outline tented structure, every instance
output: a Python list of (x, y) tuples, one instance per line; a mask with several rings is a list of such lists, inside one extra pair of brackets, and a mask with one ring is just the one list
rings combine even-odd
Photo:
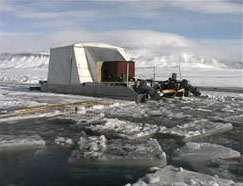
[(101, 43), (81, 43), (77, 44), (55, 48), (50, 49), (50, 58), (48, 76), (48, 83), (53, 84), (78, 84), (86, 82), (100, 82), (102, 77), (101, 76), (101, 69), (103, 62), (109, 62), (126, 61), (125, 52), (123, 48)]

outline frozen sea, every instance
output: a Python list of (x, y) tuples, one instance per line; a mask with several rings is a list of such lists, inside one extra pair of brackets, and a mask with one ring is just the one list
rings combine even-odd
[[(185, 126), (190, 123), (194, 126), (199, 121), (226, 123), (230, 122), (237, 126), (235, 129), (223, 134), (219, 134), (209, 137), (200, 139), (198, 142), (207, 142), (214, 143), (228, 147), (242, 153), (243, 137), (242, 123), (243, 115), (242, 109), (243, 105), (243, 95), (239, 93), (232, 93), (204, 91), (202, 97), (194, 97), (170, 99), (164, 99), (158, 102), (153, 101), (138, 105), (134, 103), (125, 101), (95, 98), (75, 95), (70, 95), (36, 92), (28, 91), (28, 85), (22, 85), (2, 83), (0, 87), (0, 107), (1, 111), (10, 111), (23, 108), (37, 106), (41, 106), (53, 104), (71, 103), (83, 101), (98, 101), (115, 105), (117, 107), (111, 107), (107, 110), (100, 106), (96, 106), (89, 110), (90, 114), (94, 116), (105, 111), (105, 116), (109, 118), (115, 118), (135, 123), (146, 123), (166, 127), (170, 130), (177, 126)], [(84, 160), (79, 165), (71, 166), (66, 162), (70, 154), (70, 150), (57, 147), (52, 143), (56, 136), (75, 136), (68, 127), (71, 123), (72, 115), (65, 118), (35, 119), (30, 119), (10, 121), (5, 121), (0, 124), (0, 135), (20, 135), (38, 134), (43, 137), (47, 144), (45, 149), (16, 150), (1, 152), (1, 163), (0, 180), (6, 185), (22, 185), (20, 186), (43, 185), (53, 186), (60, 185), (83, 185), (98, 186), (123, 185), (134, 182), (139, 178), (143, 176), (152, 164), (137, 164), (129, 163), (125, 166), (115, 165), (111, 163), (102, 164), (91, 162)], [(177, 143), (174, 139), (167, 136), (166, 139), (159, 139), (160, 144), (168, 156), (168, 162), (173, 164), (172, 157), (173, 151), (182, 145)], [(230, 172), (222, 175), (235, 181), (243, 181), (239, 175)]]

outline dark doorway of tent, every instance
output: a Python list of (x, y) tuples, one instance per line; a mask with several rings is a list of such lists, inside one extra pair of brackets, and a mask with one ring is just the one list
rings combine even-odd
[(132, 61), (108, 61), (102, 63), (100, 71), (101, 71), (101, 82), (124, 82), (132, 78), (134, 78), (135, 74), (135, 63)]

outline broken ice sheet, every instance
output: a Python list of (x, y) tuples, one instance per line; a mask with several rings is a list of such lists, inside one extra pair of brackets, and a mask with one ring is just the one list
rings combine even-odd
[(182, 138), (183, 141), (186, 141), (198, 138), (209, 136), (214, 134), (224, 132), (233, 129), (233, 128), (232, 124), (228, 123), (212, 122), (206, 119), (202, 119), (200, 120), (196, 120), (182, 125), (178, 125), (174, 127), (169, 129), (165, 129), (158, 132), (160, 134), (167, 134), (177, 136), (181, 138)]
[(214, 176), (212, 176), (195, 172), (186, 170), (182, 168), (178, 168), (171, 166), (167, 166), (163, 168), (152, 174), (148, 174), (144, 177), (138, 180), (136, 183), (132, 184), (126, 184), (126, 186), (178, 186), (187, 186), (191, 185), (210, 186), (242, 186), (243, 184), (241, 183), (237, 183), (229, 179), (224, 179)]
[(99, 160), (107, 160), (105, 161), (118, 160), (159, 160), (160, 166), (164, 166), (167, 164), (166, 155), (160, 146), (157, 140), (152, 138), (140, 140), (114, 139), (108, 139), (103, 135), (99, 136), (84, 136), (80, 137), (79, 144), (79, 148), (73, 151), (69, 159), (69, 162), (73, 163), (83, 159), (83, 158)]
[(235, 125), (239, 126), (243, 126), (243, 114), (239, 115), (235, 115), (227, 117), (223, 119), (224, 121), (233, 123)]
[(128, 121), (116, 119), (111, 119), (105, 118), (103, 123), (96, 125), (90, 125), (86, 127), (85, 128), (93, 132), (97, 133), (101, 135), (102, 134), (108, 137), (116, 137), (120, 138), (133, 139), (146, 137), (150, 137), (152, 136), (159, 131), (163, 131), (166, 127), (143, 123), (136, 123)]
[(175, 157), (173, 157), (173, 161), (176, 165), (185, 167), (186, 168), (190, 168), (190, 169), (201, 173), (213, 175), (217, 175), (220, 177), (230, 179), (233, 177), (231, 172), (228, 170), (231, 168), (238, 169), (242, 166), (240, 162), (241, 156), (240, 152), (236, 151), (232, 149), (221, 145), (206, 143), (201, 143), (187, 142), (182, 148), (178, 149), (174, 152)]

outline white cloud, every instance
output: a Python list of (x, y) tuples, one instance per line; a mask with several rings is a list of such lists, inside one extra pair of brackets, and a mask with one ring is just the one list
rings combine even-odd
[[(99, 10), (80, 10), (62, 9), (61, 7), (55, 6), (55, 1), (54, 3), (50, 9), (40, 8), (41, 6), (35, 5), (37, 6), (31, 6), (23, 4), (10, 4), (12, 3), (3, 4), (1, 10), (2, 13), (10, 13), (14, 16), (20, 18), (24, 18), (36, 20), (41, 20), (56, 19), (81, 19), (95, 16), (99, 14)], [(38, 4), (42, 5), (43, 7), (43, 4)]]
[(241, 43), (235, 43), (231, 41), (219, 42), (216, 40), (193, 40), (176, 34), (159, 32), (144, 30), (127, 30), (123, 31), (107, 31), (103, 32), (81, 31), (64, 31), (47, 35), (38, 35), (31, 33), (27, 34), (15, 33), (3, 33), (1, 42), (2, 51), (15, 52), (33, 52), (48, 51), (50, 47), (55, 47), (80, 42), (103, 42), (131, 49), (132, 50), (139, 50), (144, 52), (140, 52), (141, 55), (150, 55), (151, 57), (156, 56), (185, 53), (190, 53), (203, 56), (229, 60), (237, 60), (242, 61)]
[[(155, 0), (146, 1), (142, 0), (107, 0), (105, 1), (112, 2), (118, 2), (133, 6), (139, 7), (145, 10), (149, 10), (153, 12), (160, 11), (165, 8), (168, 7), (176, 7), (178, 8), (196, 12), (206, 13), (213, 14), (220, 14), (237, 13), (241, 13), (242, 9), (242, 0), (159, 0), (161, 1)], [(142, 2), (144, 6), (140, 6)], [(100, 0), (101, 2), (104, 0)], [(96, 1), (98, 0), (93, 0)]]
[(166, 1), (166, 2), (169, 6), (176, 7), (192, 11), (197, 12), (207, 13), (214, 14), (234, 13), (240, 13), (242, 10), (242, 1), (237, 2), (228, 0), (196, 0), (192, 1), (186, 0), (182, 0), (178, 1)]
[(2, 33), (3, 48), (6, 50), (11, 50), (15, 51), (20, 50), (28, 50), (28, 48), (25, 48), (26, 43), (32, 46), (33, 49), (47, 49), (51, 47), (68, 44), (79, 42), (106, 42), (120, 45), (124, 47), (139, 48), (143, 48), (156, 49), (168, 47), (186, 47), (191, 46), (192, 42), (188, 39), (182, 36), (170, 33), (157, 32), (153, 31), (145, 30), (126, 30), (122, 31), (106, 31), (102, 32), (84, 31), (65, 31), (43, 35), (39, 34), (29, 33)]
[[(171, 21), (176, 26), (177, 21), (179, 26), (183, 28), (183, 23), (187, 25), (205, 23), (204, 21), (191, 18), (187, 16), (181, 16), (175, 13), (177, 8), (197, 12), (220, 14), (225, 13), (239, 13), (241, 10), (241, 3), (237, 3), (233, 1), (224, 0), (175, 0), (164, 0), (158, 1), (154, 0), (148, 1), (139, 0), (135, 1), (113, 1), (108, 1), (94, 2), (103, 4), (107, 3), (115, 8), (107, 8), (99, 9), (97, 4), (93, 7), (86, 9), (82, 8), (83, 2), (77, 2), (79, 9), (75, 11), (75, 4), (71, 5), (65, 0), (62, 2), (57, 1), (53, 2), (41, 2), (41, 1), (25, 3), (16, 2), (11, 0), (9, 1), (4, 1), (0, 10), (1, 11), (1, 15), (15, 17), (18, 23), (25, 22), (22, 27), (20, 23), (16, 29), (17, 30), (28, 31), (37, 30), (41, 32), (54, 32), (58, 30), (65, 30), (65, 28), (70, 28), (71, 30), (84, 29), (107, 29), (101, 24), (108, 25), (110, 29), (124, 28), (134, 28), (135, 22), (133, 26), (132, 21), (137, 20), (143, 21), (145, 25), (137, 25), (144, 28), (146, 28), (147, 23), (149, 26), (149, 21), (161, 23), (165, 23), (165, 30)], [(171, 8), (171, 12), (167, 14), (165, 10), (169, 7)], [(12, 27), (11, 23), (5, 23), (6, 26)], [(232, 20), (237, 21), (239, 18), (231, 17)], [(210, 15), (208, 17), (210, 20)]]
[(56, 12), (41, 12), (29, 11), (24, 13), (20, 13), (19, 16), (19, 17), (35, 19), (49, 19), (58, 18), (62, 19), (65, 18), (80, 19), (84, 17), (89, 17), (94, 16), (98, 13), (95, 11), (89, 11), (83, 10), (81, 11), (74, 11)]
[[(237, 1), (231, 0), (166, 0), (159, 0), (161, 1), (153, 0), (148, 1), (140, 0), (118, 0), (94, 1), (97, 3), (108, 3), (115, 6), (120, 7), (122, 11), (114, 12), (113, 13), (114, 9), (107, 9), (104, 11), (98, 9), (100, 8), (95, 8), (87, 10), (74, 10), (75, 4), (63, 9), (64, 3), (69, 2), (64, 0), (65, 1), (61, 2), (53, 2), (45, 3), (39, 2), (31, 4), (22, 3), (14, 3), (11, 1), (7, 1), (2, 4), (1, 12), (6, 12), (11, 13), (15, 16), (18, 17), (34, 19), (41, 19), (64, 18), (79, 18), (97, 16), (101, 16), (101, 17), (113, 15), (114, 16), (134, 16), (151, 17), (156, 16), (168, 7), (178, 8), (195, 12), (207, 13), (212, 14), (216, 14), (241, 13), (242, 9), (242, 0)], [(77, 2), (77, 5), (81, 6), (83, 2)], [(125, 11), (129, 11), (129, 14)]]

